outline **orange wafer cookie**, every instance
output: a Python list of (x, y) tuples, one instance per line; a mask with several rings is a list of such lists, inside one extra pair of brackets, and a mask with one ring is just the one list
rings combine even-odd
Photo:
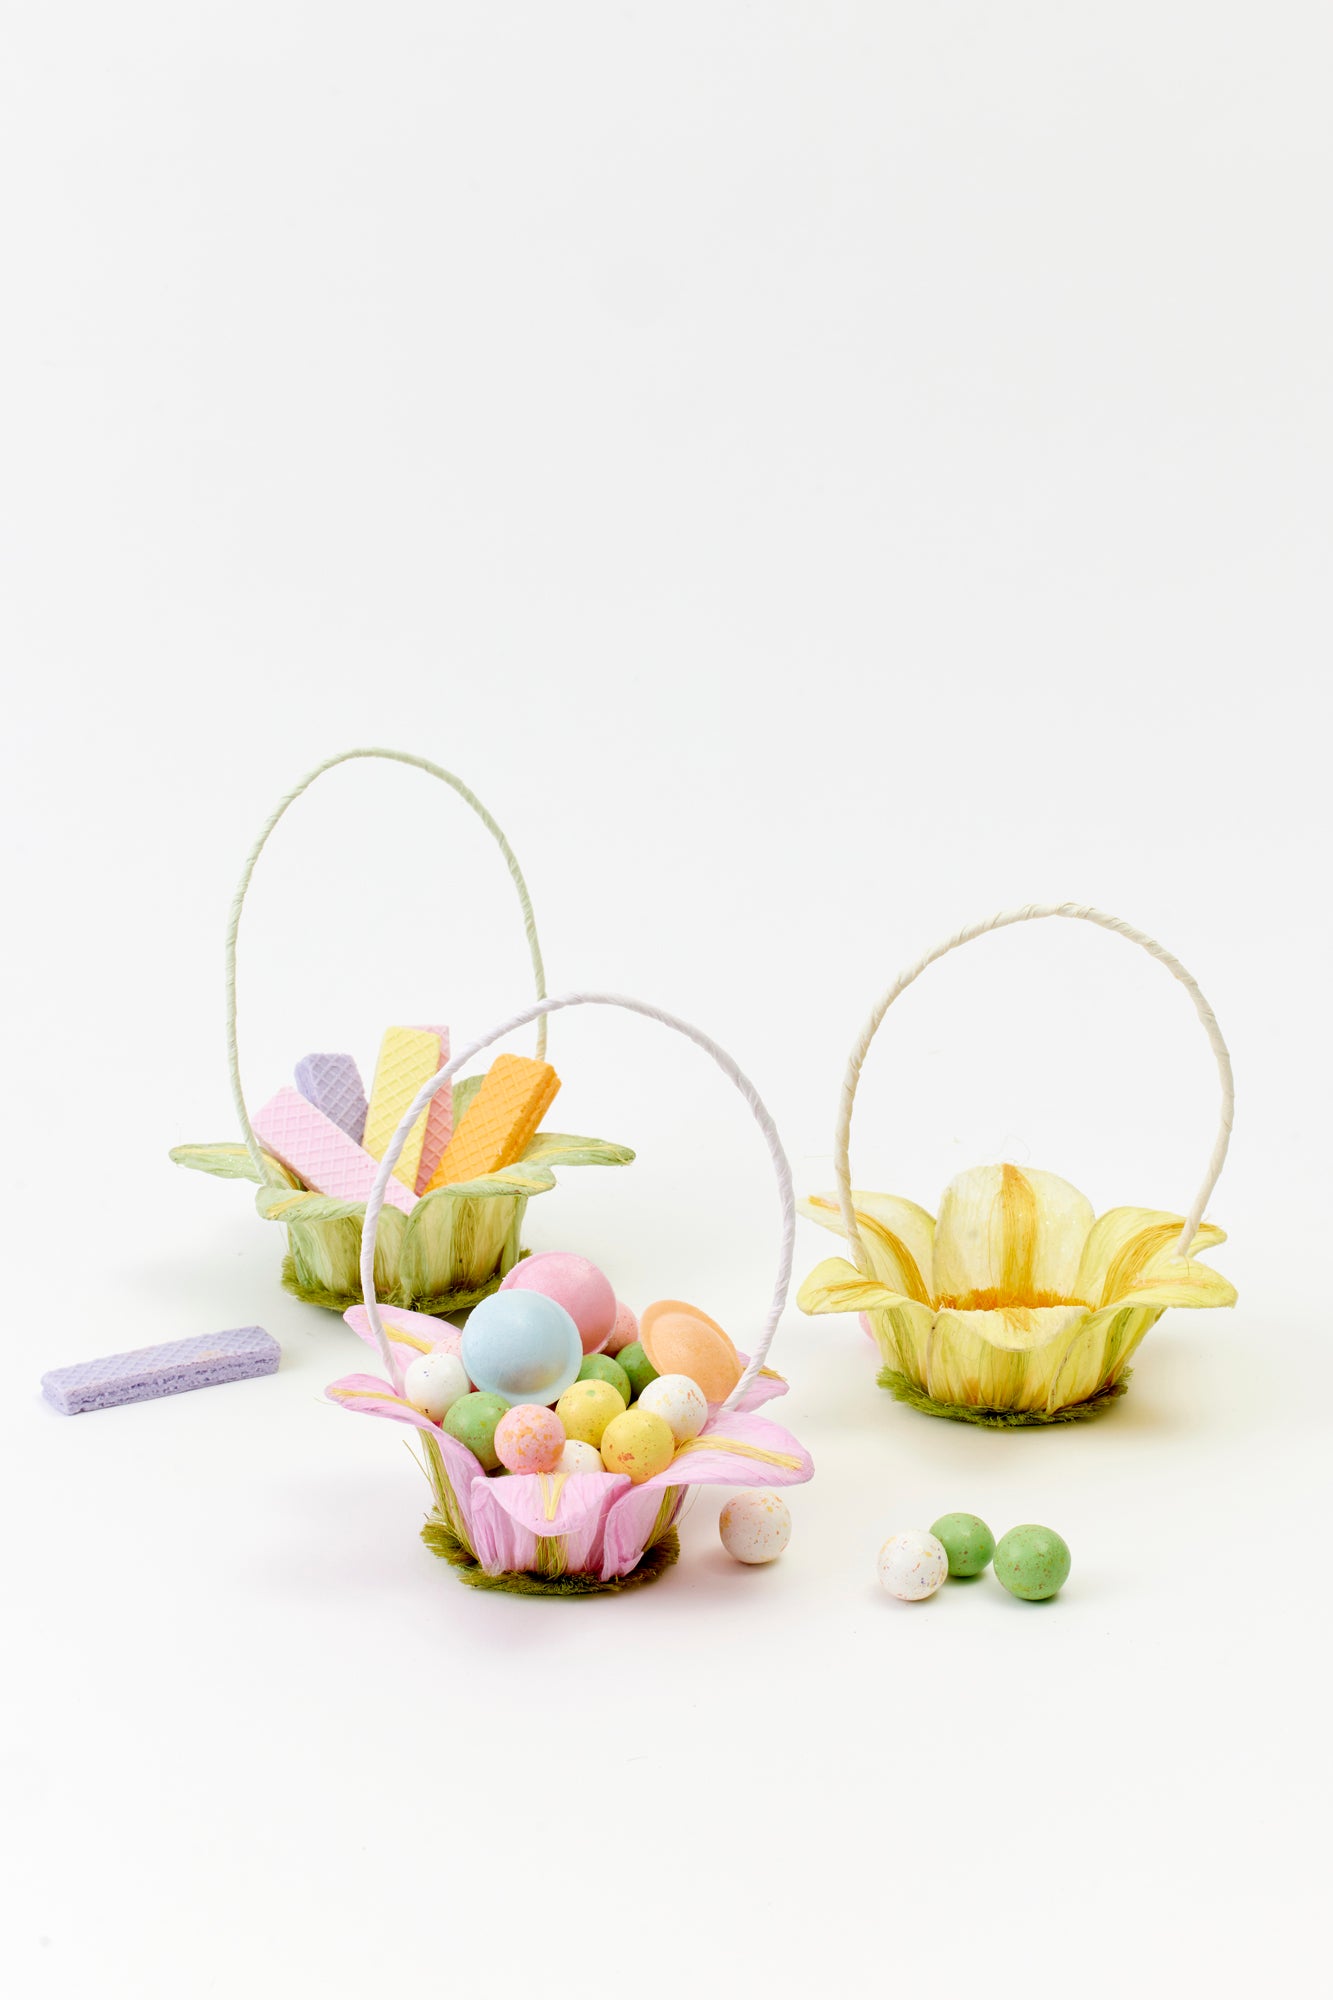
[(512, 1164), (522, 1156), (561, 1084), (551, 1064), (503, 1053), (491, 1065), (428, 1183), (428, 1191), (476, 1178)]

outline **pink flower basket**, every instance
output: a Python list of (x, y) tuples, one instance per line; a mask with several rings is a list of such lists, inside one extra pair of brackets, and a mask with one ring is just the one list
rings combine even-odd
[[(360, 1248), (364, 1303), (344, 1316), (381, 1357), (383, 1376), (351, 1374), (330, 1385), (328, 1397), (347, 1409), (409, 1425), (418, 1432), (435, 1504), (421, 1535), (470, 1584), (528, 1594), (573, 1595), (622, 1590), (657, 1579), (679, 1553), (675, 1527), (692, 1487), (706, 1485), (771, 1488), (804, 1482), (813, 1475), (811, 1457), (790, 1433), (757, 1412), (788, 1385), (764, 1364), (786, 1301), (792, 1261), (794, 1206), (790, 1169), (772, 1120), (753, 1086), (724, 1051), (699, 1030), (644, 1003), (610, 994), (584, 993), (540, 1000), (452, 1059), (416, 1096), (385, 1153), (367, 1207)], [(765, 1137), (777, 1179), (782, 1218), (777, 1280), (767, 1314), (733, 1392), (713, 1406), (700, 1434), (681, 1445), (667, 1470), (638, 1484), (619, 1473), (489, 1475), (474, 1454), (410, 1404), (403, 1393), (404, 1371), (417, 1356), (442, 1345), (439, 1320), (378, 1304), (375, 1287), (376, 1232), (386, 1185), (407, 1135), (437, 1090), (481, 1050), (537, 1017), (580, 1004), (611, 1005), (639, 1014), (681, 1033), (712, 1056), (745, 1097)]]

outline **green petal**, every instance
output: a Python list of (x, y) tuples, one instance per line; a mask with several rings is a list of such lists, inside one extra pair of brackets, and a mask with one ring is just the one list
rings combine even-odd
[(452, 1085), (452, 1097), (455, 1128), (461, 1120), (484, 1080), (485, 1072), (455, 1080)]
[(329, 1197), (316, 1192), (290, 1186), (266, 1184), (257, 1189), (255, 1204), (260, 1216), (267, 1220), (307, 1223), (328, 1222), (351, 1218), (363, 1218), (365, 1211), (365, 1202)]
[(547, 1166), (530, 1164), (525, 1160), (512, 1166), (464, 1182), (448, 1183), (421, 1196), (411, 1213), (414, 1219), (427, 1204), (461, 1197), (474, 1198), (539, 1194), (556, 1186), (555, 1176)]
[(522, 1165), (550, 1167), (561, 1165), (621, 1165), (631, 1163), (636, 1156), (632, 1149), (596, 1138), (542, 1131), (536, 1134), (521, 1157)]
[[(171, 1148), (170, 1157), (175, 1163), (221, 1177), (260, 1180), (248, 1150), (243, 1144), (237, 1142), (208, 1145), (187, 1145)], [(276, 1172), (281, 1172), (274, 1162), (270, 1162)]]

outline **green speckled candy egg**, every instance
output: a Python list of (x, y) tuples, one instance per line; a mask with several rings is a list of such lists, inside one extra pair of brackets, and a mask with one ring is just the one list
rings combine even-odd
[(495, 1448), (495, 1432), (500, 1421), (508, 1412), (509, 1406), (500, 1396), (484, 1392), (473, 1392), (460, 1398), (451, 1405), (442, 1422), (442, 1428), (474, 1454), (486, 1472), (493, 1471), (501, 1464)]
[(930, 1531), (944, 1546), (948, 1559), (949, 1577), (968, 1578), (981, 1574), (995, 1555), (995, 1539), (987, 1524), (974, 1514), (956, 1511), (941, 1517), (934, 1522)]
[(637, 1398), (649, 1382), (657, 1378), (658, 1371), (649, 1360), (640, 1342), (634, 1342), (620, 1351), (617, 1360), (630, 1381), (633, 1397)]
[(994, 1567), (997, 1578), (1010, 1593), (1025, 1600), (1039, 1601), (1055, 1596), (1067, 1579), (1072, 1565), (1068, 1544), (1054, 1531), (1038, 1524), (1021, 1524), (1003, 1535), (995, 1550)]
[(605, 1354), (588, 1355), (580, 1366), (578, 1380), (596, 1379), (605, 1382), (616, 1389), (626, 1407), (631, 1403), (633, 1392), (629, 1375), (619, 1361)]

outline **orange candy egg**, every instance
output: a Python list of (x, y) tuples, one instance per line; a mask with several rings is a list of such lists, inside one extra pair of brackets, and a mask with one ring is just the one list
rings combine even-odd
[(701, 1310), (680, 1300), (660, 1300), (646, 1307), (640, 1317), (640, 1342), (658, 1375), (685, 1375), (698, 1384), (710, 1405), (724, 1401), (738, 1382), (744, 1367), (734, 1345), (722, 1328)]

